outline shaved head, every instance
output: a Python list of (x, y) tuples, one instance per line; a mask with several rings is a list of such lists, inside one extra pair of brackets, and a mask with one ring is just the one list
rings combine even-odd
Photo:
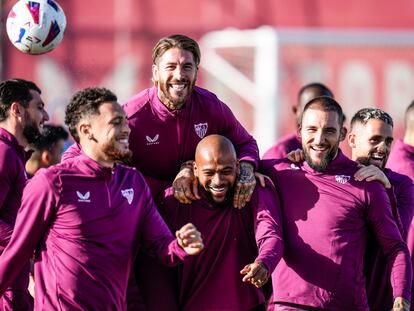
[(209, 135), (200, 141), (196, 149), (194, 171), (195, 176), (199, 179), (199, 184), (207, 193), (210, 199), (217, 203), (222, 203), (226, 201), (230, 198), (239, 168), (239, 164), (237, 160), (236, 152), (234, 147), (230, 140), (223, 136), (219, 135)]
[(223, 155), (226, 155), (234, 158), (235, 162), (237, 158), (235, 148), (230, 140), (223, 136), (214, 134), (215, 135), (210, 135), (201, 140), (197, 146), (195, 156), (195, 160), (203, 158), (207, 158), (209, 157), (214, 158), (218, 158)]

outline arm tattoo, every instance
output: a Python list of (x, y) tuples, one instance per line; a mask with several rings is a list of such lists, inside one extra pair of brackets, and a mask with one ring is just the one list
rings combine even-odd
[(238, 180), (241, 183), (250, 183), (254, 181), (254, 170), (253, 165), (247, 162), (240, 162), (240, 174)]

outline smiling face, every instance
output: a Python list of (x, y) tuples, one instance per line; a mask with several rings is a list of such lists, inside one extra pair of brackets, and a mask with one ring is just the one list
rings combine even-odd
[(302, 119), (302, 123), (300, 127), (300, 134), (302, 142), (302, 146), (306, 162), (314, 169), (318, 171), (323, 172), (331, 161), (336, 157), (338, 150), (340, 141), (344, 138), (344, 130), (340, 125), (338, 113), (334, 111), (323, 111), (316, 107), (307, 109), (303, 114)]
[(374, 165), (382, 169), (384, 169), (389, 156), (393, 139), (393, 130), (392, 126), (379, 119), (370, 119), (364, 124), (360, 122), (355, 123), (350, 134), (348, 136), (348, 142), (352, 149), (352, 158), (353, 160), (365, 165)]
[(41, 98), (40, 94), (34, 90), (29, 90), (32, 98), (26, 107), (20, 106), (24, 112), (22, 116), (23, 134), (28, 143), (33, 143), (40, 137), (43, 127), (44, 123), (49, 120), (48, 114), (44, 108), (44, 103)]
[(213, 137), (209, 140), (205, 140), (205, 144), (197, 150), (195, 159), (194, 174), (198, 179), (200, 184), (206, 191), (211, 199), (216, 203), (224, 203), (231, 195), (232, 191), (237, 175), (239, 166), (234, 149), (228, 146), (226, 142), (222, 143), (223, 139), (219, 137)]
[(81, 144), (85, 143), (90, 144), (91, 156), (97, 162), (107, 166), (112, 166), (116, 162), (123, 162), (127, 160), (131, 157), (132, 153), (129, 149), (129, 142), (128, 142), (130, 131), (125, 113), (120, 105), (115, 102), (105, 102), (99, 106), (99, 115), (93, 114), (88, 117), (87, 133), (85, 131), (86, 140), (81, 141)]
[(171, 48), (164, 53), (152, 67), (153, 79), (158, 89), (158, 97), (166, 107), (172, 110), (181, 108), (190, 94), (195, 84), (197, 76), (197, 66), (194, 60), (193, 54), (189, 51), (178, 48)]

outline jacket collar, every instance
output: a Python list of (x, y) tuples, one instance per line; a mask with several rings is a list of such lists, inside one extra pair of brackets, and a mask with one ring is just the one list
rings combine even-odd
[(4, 143), (8, 145), (15, 150), (19, 157), (25, 162), (28, 160), (33, 152), (32, 150), (26, 151), (25, 152), (25, 148), (21, 145), (20, 145), (15, 136), (3, 128), (0, 128), (0, 140), (4, 142)]

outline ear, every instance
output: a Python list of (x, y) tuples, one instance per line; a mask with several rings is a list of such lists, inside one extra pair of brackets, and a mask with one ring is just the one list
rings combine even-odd
[(356, 142), (355, 144), (356, 136), (353, 132), (349, 132), (347, 137), (348, 139), (348, 143), (351, 148), (356, 148)]
[(82, 138), (82, 137), (87, 139), (91, 139), (92, 136), (93, 138), (93, 134), (91, 130), (91, 124), (85, 121), (81, 121), (79, 125), (78, 126), (78, 133), (80, 138)]
[(347, 129), (346, 127), (342, 127), (340, 133), (340, 141), (342, 141), (346, 138), (347, 134)]
[(22, 115), (23, 110), (23, 106), (21, 105), (17, 102), (13, 102), (10, 107), (10, 115), (17, 118), (17, 117), (21, 117)]
[(297, 129), (297, 135), (299, 138), (303, 138), (301, 136), (301, 131), (302, 127), (301, 124), (298, 124)]
[(40, 161), (42, 165), (42, 166), (47, 167), (49, 165), (50, 161), (50, 156), (49, 151), (45, 150), (43, 150), (40, 156)]
[(157, 84), (159, 80), (158, 73), (159, 75), (158, 66), (155, 64), (153, 64), (152, 67), (152, 79), (155, 85), (156, 84)]
[(194, 176), (198, 178), (199, 176), (199, 171), (197, 166), (195, 162), (194, 161), (193, 170)]
[(240, 174), (240, 162), (241, 161), (237, 160), (236, 167), (236, 176), (239, 176)]

